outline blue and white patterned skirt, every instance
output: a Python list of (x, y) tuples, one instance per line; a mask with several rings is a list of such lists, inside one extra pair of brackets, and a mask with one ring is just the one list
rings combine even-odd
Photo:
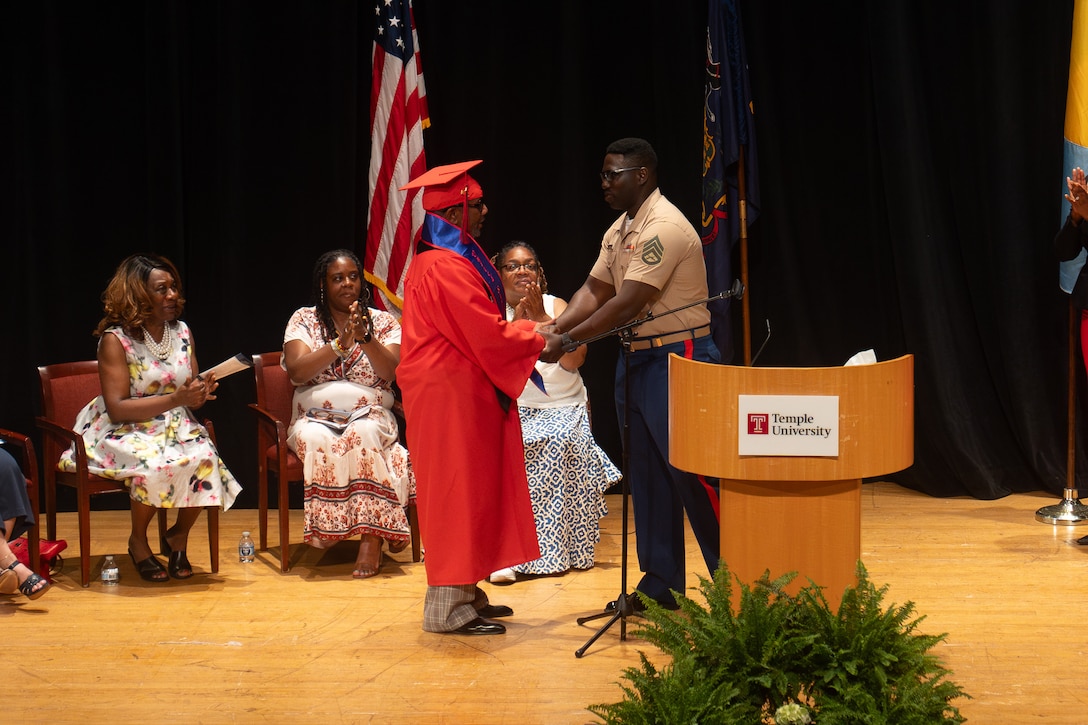
[(586, 406), (581, 404), (557, 408), (531, 408), (519, 406), (525, 451), (526, 466), (541, 558), (513, 567), (514, 571), (524, 574), (556, 574), (572, 569), (587, 569), (593, 567), (595, 545), (600, 539), (600, 519), (608, 513), (603, 493), (621, 478), (621, 473), (593, 439)]

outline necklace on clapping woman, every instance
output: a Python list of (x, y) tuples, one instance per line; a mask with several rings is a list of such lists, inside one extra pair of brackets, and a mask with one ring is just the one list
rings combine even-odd
[(167, 360), (173, 350), (173, 327), (168, 323), (164, 323), (163, 337), (162, 342), (156, 342), (150, 334), (145, 326), (141, 326), (145, 346), (160, 360)]

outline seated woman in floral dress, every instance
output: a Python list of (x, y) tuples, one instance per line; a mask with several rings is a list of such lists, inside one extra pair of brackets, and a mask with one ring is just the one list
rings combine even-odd
[[(192, 412), (211, 400), (218, 385), (213, 373), (200, 378), (192, 333), (181, 317), (185, 303), (178, 271), (169, 259), (151, 254), (133, 254), (121, 262), (103, 294), (104, 314), (94, 333), (99, 338), (97, 358), (102, 394), (88, 403), (78, 416), (74, 429), (83, 435), (90, 473), (126, 483), (130, 494), (131, 530), (127, 549), (141, 578), (153, 582), (190, 578), (194, 573), (186, 554), (188, 534), (204, 507), (230, 508), (241, 488), (220, 457), (205, 428)], [(147, 538), (147, 526), (160, 508), (177, 509), (177, 520), (160, 542), (160, 550), (169, 558), (166, 569), (153, 554)], [(59, 464), (66, 470), (76, 470), (69, 450)]]
[[(415, 484), (406, 450), (398, 441), (398, 425), (393, 413), (393, 385), (400, 352), (400, 326), (394, 315), (366, 306), (362, 266), (355, 254), (343, 248), (322, 254), (314, 266), (312, 293), (314, 305), (296, 310), (285, 327), (283, 365), (295, 386), (288, 443), (304, 466), (304, 541), (317, 548), (327, 548), (340, 541), (359, 536), (361, 540), (352, 575), (356, 578), (369, 578), (380, 572), (383, 540), (394, 553), (404, 550), (411, 536), (405, 508), (415, 496)], [(312, 408), (357, 413), (342, 431), (313, 419), (330, 417), (328, 413), (306, 416)]]

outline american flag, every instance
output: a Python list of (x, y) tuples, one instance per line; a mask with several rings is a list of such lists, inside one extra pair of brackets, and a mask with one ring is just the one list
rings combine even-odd
[(397, 313), (403, 306), (403, 281), (413, 253), (413, 243), (424, 217), (420, 190), (398, 191), (400, 187), (426, 170), (423, 142), (423, 129), (429, 126), (425, 89), (411, 0), (377, 0), (375, 6), (375, 38), (372, 61), (372, 84), (370, 110), (371, 149), (369, 173), (368, 220), (364, 264), (366, 279), (376, 288), (375, 306)]

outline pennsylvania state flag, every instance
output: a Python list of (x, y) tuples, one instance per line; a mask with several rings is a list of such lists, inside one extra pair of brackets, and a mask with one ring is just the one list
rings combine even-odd
[[(737, 0), (709, 0), (704, 117), (704, 136), (701, 235), (707, 270), (709, 294), (713, 296), (731, 288), (734, 277), (731, 265), (733, 247), (741, 237), (740, 218), (741, 154), (744, 154), (743, 174), (748, 222), (753, 222), (758, 215), (759, 202), (754, 123), (745, 49)], [(733, 336), (730, 315), (730, 298), (709, 303), (713, 336), (724, 363), (733, 362)]]

